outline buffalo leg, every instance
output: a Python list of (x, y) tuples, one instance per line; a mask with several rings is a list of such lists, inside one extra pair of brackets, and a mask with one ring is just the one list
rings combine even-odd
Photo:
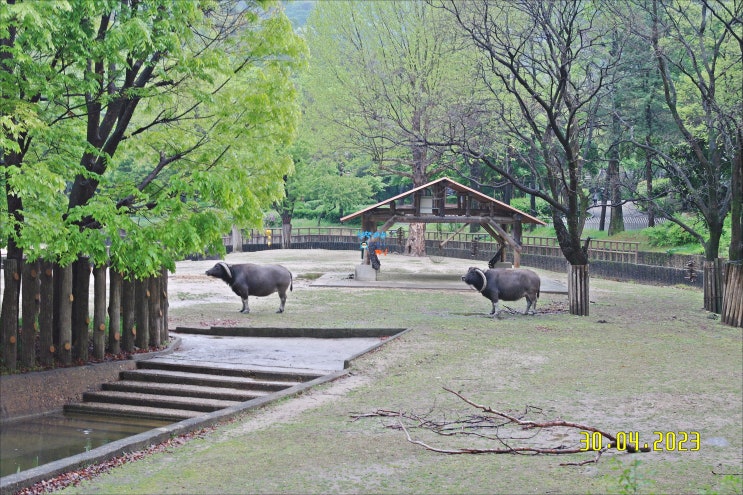
[(490, 315), (494, 317), (497, 317), (500, 311), (498, 305), (498, 301), (494, 301), (496, 302), (492, 302), (492, 310), (490, 314)]
[(242, 313), (248, 314), (250, 311), (248, 303), (248, 297), (244, 297), (243, 299), (242, 297), (243, 306), (241, 310), (239, 311)]
[(287, 296), (285, 291), (283, 292), (279, 292), (280, 302), (280, 306), (277, 312), (278, 313), (282, 313), (284, 312), (285, 304)]

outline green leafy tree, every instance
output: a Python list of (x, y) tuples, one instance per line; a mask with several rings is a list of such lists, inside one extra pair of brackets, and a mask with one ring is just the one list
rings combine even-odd
[[(464, 63), (466, 57), (453, 42), (451, 27), (439, 11), (420, 1), (319, 2), (310, 16), (307, 26), (307, 38), (312, 56), (312, 64), (305, 87), (308, 97), (307, 121), (325, 147), (332, 142), (336, 152), (370, 156), (380, 173), (402, 176), (416, 187), (424, 184), (443, 171), (453, 156), (448, 148), (427, 145), (448, 138), (452, 129), (460, 129), (459, 119), (466, 114), (471, 100), (472, 66)], [(409, 251), (416, 255), (425, 254), (424, 224), (412, 224), (410, 230)]]
[[(75, 260), (81, 265), (110, 263), (115, 270), (136, 278), (152, 275), (164, 266), (172, 270), (176, 260), (192, 252), (223, 252), (220, 236), (234, 224), (245, 226), (260, 223), (262, 209), (283, 196), (282, 177), (291, 170), (292, 162), (286, 150), (294, 136), (299, 115), (292, 73), (304, 64), (305, 48), (276, 1), (107, 1), (71, 0), (47, 9), (35, 2), (0, 6), (4, 29), (2, 79), (4, 178), (7, 199), (2, 223), (9, 256), (45, 257), (64, 265)], [(29, 81), (18, 90), (11, 90), (16, 81)]]
[(738, 12), (719, 10), (720, 18), (716, 17), (712, 9), (704, 2), (679, 2), (672, 0), (656, 0), (632, 6), (643, 8), (649, 19), (648, 24), (637, 24), (633, 27), (651, 43), (663, 86), (664, 101), (678, 131), (678, 139), (673, 147), (652, 146), (647, 148), (653, 152), (657, 166), (662, 168), (685, 199), (704, 220), (710, 235), (705, 235), (672, 211), (663, 212), (665, 216), (687, 230), (704, 246), (706, 259), (713, 260), (719, 255), (719, 242), (725, 218), (729, 212), (736, 192), (730, 187), (734, 162), (739, 151), (738, 137), (741, 126), (741, 104), (743, 93), (740, 83), (742, 77), (743, 51), (740, 43), (725, 26), (725, 17), (729, 23), (740, 16), (741, 5), (737, 5)]
[[(603, 16), (594, 2), (524, 0), (509, 2), (459, 2), (446, 0), (432, 2), (449, 12), (470, 42), (481, 54), (482, 75), (491, 92), (488, 108), (490, 118), (499, 121), (485, 135), (465, 141), (462, 145), (472, 156), (510, 180), (522, 191), (544, 199), (552, 207), (552, 220), (561, 249), (571, 268), (569, 288), (571, 314), (588, 315), (588, 253), (580, 240), (589, 201), (584, 183), (585, 150), (590, 149), (589, 140), (596, 116), (596, 101), (607, 89), (608, 77), (617, 62), (619, 54), (608, 41), (617, 30), (608, 16)], [(530, 167), (538, 188), (512, 174), (488, 147), (493, 140), (506, 144), (522, 143), (507, 149), (523, 150), (522, 159)]]
[[(646, 15), (650, 22), (638, 22), (632, 27), (651, 43), (663, 86), (664, 100), (680, 136), (678, 143), (671, 150), (652, 146), (655, 162), (664, 170), (684, 199), (704, 222), (706, 232), (672, 212), (666, 212), (665, 216), (693, 235), (704, 248), (706, 260), (711, 262), (718, 257), (726, 216), (735, 208), (733, 223), (735, 240), (731, 244), (731, 256), (740, 257), (740, 207), (743, 189), (740, 185), (741, 169), (741, 129), (743, 125), (743, 41), (741, 19), (743, 5), (739, 2), (654, 0), (631, 3)], [(723, 310), (718, 300), (709, 293), (710, 288), (716, 286), (721, 274), (712, 270), (707, 273), (713, 280), (705, 284), (705, 309), (716, 312)]]

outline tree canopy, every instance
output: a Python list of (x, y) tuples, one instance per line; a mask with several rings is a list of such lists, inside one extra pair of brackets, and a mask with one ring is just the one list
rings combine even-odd
[(277, 2), (200, 1), (196, 2), (71, 0), (67, 2), (3, 4), (0, 8), (2, 47), (2, 160), (7, 201), (2, 208), (2, 233), (10, 256), (22, 251), (31, 259), (43, 257), (64, 262), (84, 254), (97, 264), (109, 261), (116, 269), (135, 275), (149, 274), (192, 252), (222, 251), (221, 237), (232, 225), (260, 225), (263, 209), (283, 195), (282, 177), (293, 169), (288, 147), (296, 132), (299, 114), (293, 74), (304, 65), (307, 51)]

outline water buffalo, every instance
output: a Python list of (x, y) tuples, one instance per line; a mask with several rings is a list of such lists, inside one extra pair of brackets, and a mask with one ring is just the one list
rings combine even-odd
[(466, 275), (462, 277), (463, 281), (475, 289), (492, 302), (492, 310), (491, 315), (497, 316), (499, 300), (510, 301), (517, 301), (523, 297), (527, 298), (527, 306), (524, 314), (528, 314), (530, 309), (535, 313), (537, 300), (540, 294), (540, 277), (534, 272), (527, 269), (489, 269), (485, 271), (475, 267), (470, 267)]
[(242, 298), (243, 306), (240, 313), (249, 313), (248, 296), (265, 297), (277, 291), (281, 300), (278, 313), (283, 313), (288, 289), (293, 291), (293, 281), (291, 272), (283, 266), (277, 265), (236, 264), (232, 266), (224, 262), (219, 262), (206, 272), (206, 275), (218, 278), (226, 282), (238, 296)]

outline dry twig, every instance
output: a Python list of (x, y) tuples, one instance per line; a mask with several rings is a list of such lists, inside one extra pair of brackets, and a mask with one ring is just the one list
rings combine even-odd
[[(563, 446), (551, 447), (510, 445), (515, 441), (522, 441), (534, 438), (542, 429), (561, 428), (575, 429), (585, 432), (597, 433), (609, 440), (608, 445), (595, 451), (595, 456), (591, 459), (578, 462), (571, 462), (560, 464), (578, 466), (598, 462), (604, 451), (617, 446), (616, 436), (595, 427), (562, 420), (538, 421), (527, 420), (477, 403), (446, 387), (443, 389), (453, 394), (469, 405), (481, 411), (487, 415), (473, 415), (453, 421), (432, 420), (427, 417), (405, 412), (381, 409), (371, 413), (352, 415), (355, 420), (363, 418), (374, 417), (397, 418), (396, 424), (387, 427), (401, 429), (405, 434), (408, 441), (431, 451), (450, 455), (467, 454), (511, 454), (534, 455), (545, 454), (552, 455), (573, 454), (586, 452), (585, 448)], [(471, 447), (461, 448), (442, 448), (433, 446), (421, 440), (414, 439), (410, 432), (410, 426), (406, 426), (403, 420), (416, 423), (414, 427), (425, 429), (444, 436), (470, 435), (498, 442), (499, 446), (488, 448)], [(521, 430), (535, 431), (531, 436), (505, 436), (500, 433), (498, 429), (510, 426), (519, 426)], [(626, 445), (626, 452), (634, 453), (639, 451), (631, 445)], [(484, 434), (480, 432), (488, 427), (493, 434)], [(503, 422), (493, 422), (493, 416), (500, 418)], [(649, 449), (642, 448), (638, 450), (645, 452)], [(524, 417), (531, 409), (527, 407)]]

